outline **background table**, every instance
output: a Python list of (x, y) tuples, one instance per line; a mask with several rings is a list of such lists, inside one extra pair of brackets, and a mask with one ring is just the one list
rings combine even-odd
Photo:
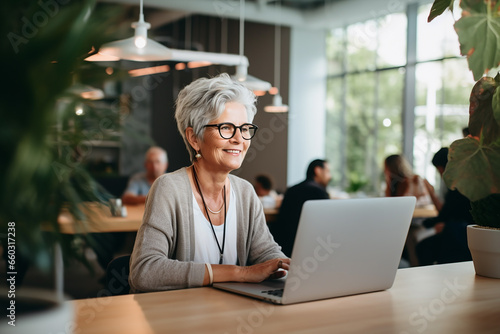
[(415, 218), (424, 218), (435, 217), (438, 215), (438, 211), (436, 209), (434, 205), (426, 205), (428, 206), (416, 207), (413, 214), (414, 219)]
[(83, 222), (76, 222), (72, 216), (66, 211), (61, 212), (59, 216), (58, 221), (62, 233), (69, 234), (83, 233), (116, 232), (136, 232), (141, 225), (145, 207), (144, 205), (126, 206), (127, 210), (127, 217), (118, 217), (112, 216), (109, 207), (96, 203), (87, 203), (83, 209), (86, 214), (88, 219)]
[(76, 321), (73, 328), (75, 333), (111, 334), (138, 333), (331, 333), (396, 333), (400, 334), (415, 333), (500, 333), (500, 280), (476, 276), (471, 262), (403, 269), (398, 270), (393, 288), (385, 291), (283, 306), (277, 306), (242, 296), (210, 288), (201, 288), (69, 301), (75, 309)]

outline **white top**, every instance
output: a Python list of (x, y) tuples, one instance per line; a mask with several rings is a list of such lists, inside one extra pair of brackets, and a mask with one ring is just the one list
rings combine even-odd
[[(209, 221), (205, 217), (202, 210), (199, 206), (193, 194), (193, 212), (194, 220), (195, 242), (195, 249), (194, 262), (199, 263), (219, 264), (220, 252)], [(230, 264), (235, 265), (237, 262), (237, 250), (236, 246), (237, 232), (236, 205), (236, 197), (231, 187), (230, 195), (229, 206), (226, 218), (226, 229), (224, 253), (223, 260), (223, 264)], [(221, 248), (222, 246), (224, 231), (224, 223), (221, 226), (213, 226)], [(224, 213), (221, 210), (221, 215)]]

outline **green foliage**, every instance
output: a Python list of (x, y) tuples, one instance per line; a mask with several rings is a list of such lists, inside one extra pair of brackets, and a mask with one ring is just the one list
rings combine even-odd
[(453, 5), (455, 0), (436, 0), (433, 4), (430, 13), (428, 17), (428, 22), (430, 22), (436, 17), (440, 15), (447, 9), (453, 10)]
[(472, 90), (470, 98), (470, 106), (469, 129), (471, 136), (454, 142), (450, 148), (448, 165), (444, 174), (444, 179), (449, 188), (457, 189), (472, 201), (477, 201), (491, 194), (500, 192), (500, 123), (495, 119), (493, 109), (497, 109), (499, 105), (494, 103), (498, 98), (500, 75), (495, 78), (484, 77), (475, 84)]
[(500, 193), (500, 139), (495, 143), (491, 145), (485, 145), (479, 140), (473, 137), (469, 137), (452, 142), (449, 152), (449, 159), (444, 176), (444, 180), (448, 187), (452, 189), (457, 189), (468, 198), (472, 201), (476, 201), (485, 197), (493, 193)]
[(500, 229), (500, 194), (492, 194), (485, 198), (471, 203), (471, 213), (473, 217), (475, 222), (481, 222), (480, 226), (481, 225)]
[[(500, 14), (499, 9), (500, 3), (495, 0), (486, 0), (482, 1), (474, 0), (460, 0), (460, 6), (462, 9), (462, 16), (454, 25), (456, 31), (459, 38), (461, 54), (467, 56), (469, 68), (472, 72), (475, 80), (479, 80), (489, 69), (497, 67), (500, 63), (500, 22)], [(451, 11), (455, 0), (435, 0), (428, 17), (428, 22), (441, 15), (448, 7)]]
[(364, 176), (357, 173), (349, 173), (349, 185), (346, 191), (350, 193), (354, 193), (361, 190), (368, 184), (368, 180)]
[(0, 22), (2, 61), (6, 83), (3, 87), (0, 102), (1, 119), (0, 126), (0, 183), (2, 187), (0, 195), (0, 235), (7, 232), (7, 222), (14, 222), (16, 226), (16, 245), (18, 254), (30, 257), (38, 267), (47, 268), (52, 259), (50, 253), (53, 242), (60, 242), (66, 247), (65, 254), (71, 253), (70, 245), (57, 233), (41, 233), (43, 225), (49, 225), (54, 232), (59, 230), (57, 219), (62, 207), (66, 206), (77, 220), (83, 218), (79, 204), (87, 200), (103, 200), (102, 191), (81, 165), (82, 151), (80, 133), (65, 125), (74, 113), (75, 97), (67, 97), (71, 103), (62, 105), (60, 99), (80, 70), (92, 73), (98, 70), (90, 65), (83, 69), (84, 59), (93, 46), (98, 47), (109, 35), (109, 27), (113, 25), (110, 18), (118, 15), (109, 11), (94, 11), (95, 1), (79, 1), (61, 5), (57, 2), (19, 1), (2, 1), (0, 5)]
[[(488, 77), (482, 77), (490, 68), (497, 67), (500, 62), (500, 16), (499, 9), (500, 3), (495, 0), (462, 0), (460, 4), (462, 11), (462, 16), (455, 24), (455, 29), (458, 35), (462, 54), (467, 55), (469, 68), (477, 81), (473, 88), (470, 96), (469, 123), (470, 136), (452, 143), (449, 153), (449, 161), (443, 176), (448, 187), (458, 190), (471, 200), (473, 217), (477, 224), (487, 226), (498, 226), (500, 211), (499, 199), (500, 195), (500, 89), (497, 89), (500, 84), (500, 74), (494, 78)], [(429, 15), (429, 20), (444, 12), (437, 9), (442, 7), (443, 1), (436, 0), (433, 6), (436, 10)]]
[(498, 7), (500, 4), (495, 1), (484, 1), (485, 5), (480, 4), (476, 1), (470, 0), (466, 1), (462, 0), (460, 5), (463, 11), (463, 16), (454, 24), (459, 38), (461, 53), (463, 55), (467, 55), (469, 67), (473, 74), (475, 80), (479, 80), (485, 72), (487, 70), (498, 66), (500, 62), (500, 36), (498, 33), (500, 30), (500, 16), (498, 12)]
[(495, 119), (494, 110), (500, 108), (500, 105), (497, 103), (499, 90), (496, 88), (499, 86), (500, 78), (498, 74), (495, 79), (490, 77), (481, 78), (474, 86), (470, 95), (469, 124), (469, 130), (471, 135), (481, 139), (483, 145), (487, 145), (496, 142), (500, 137), (500, 123)]

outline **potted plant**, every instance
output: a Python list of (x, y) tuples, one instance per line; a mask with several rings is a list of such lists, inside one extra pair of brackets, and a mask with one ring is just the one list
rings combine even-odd
[[(467, 56), (469, 68), (477, 81), (471, 92), (469, 112), (469, 136), (451, 143), (449, 153), (449, 161), (443, 176), (448, 188), (457, 189), (471, 201), (471, 212), (476, 224), (468, 226), (467, 231), (468, 242), (477, 275), (500, 278), (500, 88), (500, 75), (496, 73), (495, 77), (482, 76), (500, 65), (500, 54), (497, 48), (500, 42), (500, 2), (492, 0), (461, 0), (462, 15), (454, 25), (459, 39), (461, 54)], [(453, 9), (454, 0), (435, 0), (428, 19), (429, 22), (448, 8)]]
[[(7, 260), (7, 291), (1, 291), (0, 302), (3, 310), (7, 310), (7, 321), (3, 321), (1, 327), (8, 328), (15, 325), (20, 331), (53, 332), (66, 332), (69, 321), (47, 321), (39, 314), (58, 313), (72, 316), (72, 312), (68, 312), (69, 304), (63, 304), (59, 297), (62, 293), (51, 292), (49, 298), (39, 298), (21, 286), (23, 262), (48, 272), (52, 269), (55, 245), (61, 245), (65, 259), (82, 256), (72, 246), (71, 240), (58, 233), (58, 215), (65, 206), (77, 220), (83, 219), (79, 204), (87, 200), (103, 201), (102, 192), (80, 163), (85, 147), (81, 145), (82, 131), (75, 131), (75, 103), (89, 103), (66, 92), (81, 69), (85, 57), (94, 43), (102, 43), (108, 34), (111, 12), (107, 10), (94, 12), (95, 1), (70, 2), (44, 1), (2, 1), (0, 5), (1, 57), (3, 66), (4, 80), (0, 102), (1, 119), (0, 124), (0, 198), (0, 237)], [(30, 318), (44, 320), (33, 328), (25, 315), (34, 310), (38, 316)], [(25, 303), (21, 297), (24, 293), (30, 295)], [(66, 103), (62, 104), (58, 102), (63, 95)], [(91, 72), (93, 68), (86, 68), (85, 73)], [(50, 232), (43, 228), (48, 223)], [(51, 325), (53, 329), (49, 330), (44, 325)]]

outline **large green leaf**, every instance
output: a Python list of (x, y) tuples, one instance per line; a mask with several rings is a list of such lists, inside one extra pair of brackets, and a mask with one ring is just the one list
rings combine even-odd
[(443, 176), (446, 184), (450, 189), (456, 189), (472, 201), (476, 201), (485, 197), (493, 193), (500, 193), (500, 139), (488, 146), (482, 145), (480, 141), (475, 138), (468, 137), (454, 142), (450, 147), (447, 166)]
[(448, 8), (452, 11), (453, 11), (453, 5), (455, 0), (435, 0), (433, 4), (430, 12), (428, 18), (428, 22), (430, 22), (435, 18), (440, 15)]
[(494, 110), (499, 108), (498, 94), (500, 90), (497, 88), (499, 84), (496, 79), (489, 77), (483, 77), (475, 84), (471, 92), (470, 99), (470, 106), (469, 111), (470, 115), (469, 122), (469, 130), (472, 136), (479, 138), (482, 138), (482, 143), (485, 145), (496, 141), (500, 136), (500, 123), (494, 118)]
[[(461, 1), (462, 12), (462, 16), (454, 25), (459, 38), (461, 53), (463, 55), (467, 55), (469, 67), (473, 74), (475, 80), (479, 80), (486, 71), (500, 64), (500, 18), (497, 12), (497, 6), (496, 1), (479, 1), (470, 0), (468, 1)], [(488, 9), (488, 5), (483, 2), (491, 3), (495, 8)]]
[[(495, 120), (497, 125), (500, 127), (500, 89), (497, 89), (494, 94), (492, 101), (493, 114), (494, 120)], [(498, 74), (495, 79), (496, 83), (497, 81), (497, 84), (500, 79), (500, 74)]]

